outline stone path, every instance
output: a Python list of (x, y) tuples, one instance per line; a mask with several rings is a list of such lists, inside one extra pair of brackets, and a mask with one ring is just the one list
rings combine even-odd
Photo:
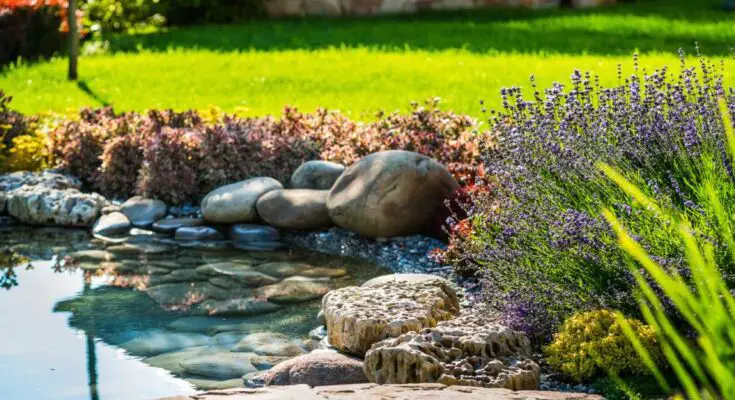
[(324, 386), (311, 388), (306, 385), (282, 386), (273, 386), (257, 389), (236, 389), (212, 391), (197, 395), (170, 397), (162, 400), (328, 400), (386, 399), (397, 400), (401, 399), (410, 400), (562, 400), (603, 400), (600, 396), (581, 393), (574, 393), (539, 391), (520, 391), (516, 392), (505, 389), (495, 389), (461, 386), (446, 386), (439, 384), (375, 385), (377, 384), (357, 384), (353, 385)]

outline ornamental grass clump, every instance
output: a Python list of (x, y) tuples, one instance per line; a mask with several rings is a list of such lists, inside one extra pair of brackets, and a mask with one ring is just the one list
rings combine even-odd
[[(637, 203), (641, 205), (660, 227), (673, 227), (675, 236), (684, 248), (684, 255), (690, 275), (682, 275), (660, 263), (642, 243), (629, 230), (612, 209), (606, 209), (603, 214), (614, 230), (620, 246), (630, 259), (629, 267), (637, 285), (637, 298), (642, 316), (654, 329), (662, 352), (672, 372), (673, 380), (667, 378), (654, 360), (659, 347), (653, 347), (642, 341), (634, 333), (634, 329), (622, 316), (618, 316), (621, 327), (662, 388), (669, 393), (679, 392), (689, 399), (735, 399), (735, 364), (733, 341), (735, 337), (735, 300), (732, 289), (731, 272), (735, 256), (735, 228), (733, 220), (735, 189), (731, 170), (723, 171), (712, 168), (711, 159), (706, 157), (691, 165), (710, 172), (698, 186), (697, 207), (703, 211), (701, 219), (697, 220), (648, 194), (644, 187), (609, 165), (601, 164), (600, 168), (606, 176)], [(724, 152), (729, 163), (735, 162), (735, 132), (731, 120), (732, 109), (722, 102), (721, 110), (725, 140)], [(679, 319), (672, 319), (668, 307), (669, 303), (677, 312)]]
[[(569, 85), (556, 84), (544, 91), (535, 90), (528, 100), (518, 87), (502, 90), (504, 108), (499, 112), (491, 112), (489, 120), (493, 132), (498, 134), (497, 145), (484, 153), (487, 178), (494, 185), (491, 197), (478, 192), (469, 235), (454, 235), (448, 260), (463, 272), (473, 271), (482, 279), (484, 290), (480, 298), (498, 308), (509, 326), (525, 331), (537, 344), (550, 341), (551, 335), (568, 316), (577, 311), (600, 308), (637, 309), (632, 292), (636, 281), (627, 268), (626, 258), (617, 245), (614, 234), (599, 212), (605, 207), (611, 208), (659, 263), (684, 276), (690, 275), (673, 227), (655, 228), (649, 215), (604, 176), (596, 166), (600, 160), (624, 171), (634, 171), (636, 181), (663, 203), (687, 216), (708, 235), (719, 237), (708, 225), (708, 211), (696, 203), (702, 193), (702, 182), (714, 176), (725, 183), (732, 181), (732, 165), (725, 155), (725, 135), (718, 108), (717, 97), (726, 96), (731, 113), (735, 110), (735, 95), (722, 87), (722, 69), (701, 58), (698, 67), (690, 67), (682, 54), (681, 71), (674, 76), (667, 68), (654, 71), (639, 70), (636, 63), (634, 74), (626, 79), (619, 71), (619, 86), (603, 88), (592, 75), (574, 71)], [(729, 263), (722, 263), (729, 273), (735, 272)]]

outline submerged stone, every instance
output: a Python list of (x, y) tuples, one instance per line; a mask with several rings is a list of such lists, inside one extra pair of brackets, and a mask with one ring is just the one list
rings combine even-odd
[(124, 348), (131, 354), (138, 356), (153, 356), (164, 353), (192, 347), (209, 345), (212, 341), (211, 337), (204, 335), (192, 333), (168, 332), (159, 332), (161, 331), (146, 334), (121, 344), (120, 347)]
[(256, 354), (237, 352), (223, 351), (221, 352), (196, 356), (182, 361), (182, 368), (187, 373), (199, 376), (217, 379), (228, 379), (239, 378), (246, 374), (257, 370), (250, 361), (251, 357)]
[(261, 332), (249, 334), (241, 339), (232, 349), (233, 352), (252, 352), (259, 355), (276, 356), (297, 356), (306, 353), (305, 349), (296, 341), (289, 338), (283, 334), (275, 332)]

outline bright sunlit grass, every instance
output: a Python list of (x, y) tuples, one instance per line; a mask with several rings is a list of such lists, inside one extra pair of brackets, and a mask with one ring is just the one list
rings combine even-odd
[(376, 110), (405, 110), (410, 102), (438, 96), (446, 108), (480, 117), (480, 99), (484, 99), (488, 107), (500, 106), (499, 88), (515, 85), (527, 87), (530, 74), (534, 74), (541, 89), (554, 81), (566, 82), (573, 69), (589, 70), (600, 75), (603, 85), (617, 83), (617, 64), (623, 64), (626, 74), (632, 73), (632, 53), (641, 51), (641, 65), (648, 68), (670, 65), (674, 71), (679, 64), (677, 48), (683, 48), (692, 55), (697, 41), (704, 53), (725, 61), (729, 81), (733, 63), (728, 51), (735, 43), (735, 14), (714, 10), (717, 0), (692, 2), (685, 0), (651, 0), (588, 11), (560, 10), (554, 11), (492, 10), (469, 13), (352, 20), (306, 20), (264, 21), (232, 26), (200, 26), (142, 34), (132, 34), (110, 37), (107, 52), (80, 58), (80, 85), (65, 81), (66, 60), (60, 59), (36, 64), (13, 67), (0, 74), (0, 87), (14, 97), (13, 107), (26, 113), (74, 111), (82, 106), (98, 106), (109, 103), (120, 111), (152, 108), (205, 109), (213, 106), (247, 115), (278, 114), (286, 103), (309, 112), (320, 106), (341, 110), (359, 119), (368, 119)]

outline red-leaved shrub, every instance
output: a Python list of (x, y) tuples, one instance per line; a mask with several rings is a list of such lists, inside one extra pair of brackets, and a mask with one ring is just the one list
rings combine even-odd
[(142, 166), (140, 170), (137, 185), (137, 192), (145, 197), (160, 199), (170, 204), (179, 204), (194, 200), (198, 196), (197, 181), (197, 151), (199, 139), (196, 131), (183, 128), (175, 128), (163, 127), (160, 132), (154, 134), (145, 141)]

